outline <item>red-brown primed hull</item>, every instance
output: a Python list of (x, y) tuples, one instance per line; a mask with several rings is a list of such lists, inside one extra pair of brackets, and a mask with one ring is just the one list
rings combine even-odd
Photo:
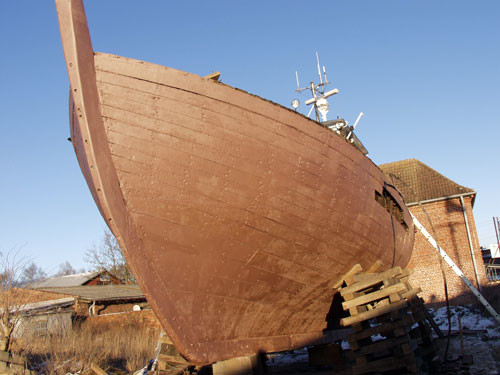
[[(379, 260), (386, 268), (407, 263), (411, 254), (414, 233), (411, 218), (399, 194), (386, 182), (383, 174), (372, 162), (339, 136), (290, 110), (228, 86), (191, 74), (143, 62), (105, 54), (92, 55), (83, 51), (91, 47), (88, 33), (82, 36), (83, 8), (80, 2), (57, 0), (63, 40), (72, 90), (71, 120), (73, 141), (80, 165), (101, 213), (118, 239), (140, 285), (167, 332), (182, 354), (193, 363), (209, 363), (232, 357), (301, 347), (321, 339), (335, 292), (334, 287), (357, 262), (366, 269)], [(375, 192), (383, 193), (384, 186), (401, 206), (408, 228), (404, 228), (375, 199)], [(73, 21), (76, 32), (69, 35), (64, 31)]]

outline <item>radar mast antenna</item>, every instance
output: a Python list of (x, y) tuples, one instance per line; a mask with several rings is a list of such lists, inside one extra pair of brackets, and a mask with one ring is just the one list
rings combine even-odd
[[(329, 105), (327, 99), (330, 96), (337, 94), (339, 90), (335, 88), (335, 89), (325, 92), (325, 88), (329, 83), (327, 79), (325, 66), (321, 68), (318, 51), (316, 53), (317, 67), (320, 84), (315, 84), (312, 80), (308, 86), (301, 88), (299, 83), (298, 72), (296, 70), (297, 92), (300, 93), (306, 90), (311, 90), (312, 98), (305, 101), (305, 105), (313, 105), (308, 115), (309, 116), (313, 108), (314, 108), (316, 115), (316, 121), (321, 122), (327, 121), (327, 114), (329, 111)], [(298, 100), (293, 100), (292, 105), (296, 110), (299, 104)]]

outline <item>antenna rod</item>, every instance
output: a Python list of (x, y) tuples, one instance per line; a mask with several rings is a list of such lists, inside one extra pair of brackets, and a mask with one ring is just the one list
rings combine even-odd
[(297, 87), (297, 91), (300, 92), (300, 88), (298, 75), (298, 71), (296, 71), (296, 75)]
[(499, 231), (498, 224), (498, 216), (497, 218), (493, 217), (493, 221), (495, 230), (496, 237), (497, 239), (497, 243), (500, 247)]
[(323, 83), (321, 71), (319, 60), (319, 57), (318, 52), (316, 52), (317, 62), (318, 73), (320, 81), (320, 84), (324, 84)]
[(353, 126), (353, 130), (352, 128), (353, 131), (356, 127), (361, 118), (364, 114), (365, 113), (361, 112), (360, 113), (357, 118)]
[(364, 114), (365, 113), (361, 112), (360, 113), (357, 118), (352, 128), (346, 138), (348, 140), (350, 139), (352, 135), (354, 130), (361, 118)]

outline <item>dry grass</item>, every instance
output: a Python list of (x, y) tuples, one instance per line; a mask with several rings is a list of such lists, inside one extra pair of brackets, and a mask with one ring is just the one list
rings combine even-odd
[(48, 375), (62, 375), (79, 372), (83, 374), (91, 373), (90, 367), (93, 362), (105, 370), (112, 367), (128, 372), (133, 372), (145, 366), (154, 356), (159, 333), (157, 329), (150, 328), (138, 322), (127, 321), (120, 324), (95, 324), (91, 322), (86, 322), (64, 335), (37, 337), (24, 337), (16, 340), (15, 351), (26, 356), (33, 367), (38, 368)]

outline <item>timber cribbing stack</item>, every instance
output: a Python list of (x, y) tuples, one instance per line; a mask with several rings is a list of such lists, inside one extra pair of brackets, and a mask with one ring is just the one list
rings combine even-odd
[(394, 372), (400, 374), (404, 371), (411, 374), (418, 374), (425, 366), (423, 361), (432, 355), (432, 338), (430, 328), (425, 319), (433, 320), (426, 313), (422, 299), (417, 296), (421, 289), (411, 287), (408, 281), (410, 272), (397, 267), (379, 273), (363, 272), (359, 265), (346, 281), (347, 286), (341, 288), (340, 292), (344, 299), (343, 306), (344, 310), (349, 311), (350, 316), (340, 320), (343, 326), (352, 326), (354, 331), (348, 338), (352, 356), (355, 362), (352, 369), (353, 374), (379, 373)]

